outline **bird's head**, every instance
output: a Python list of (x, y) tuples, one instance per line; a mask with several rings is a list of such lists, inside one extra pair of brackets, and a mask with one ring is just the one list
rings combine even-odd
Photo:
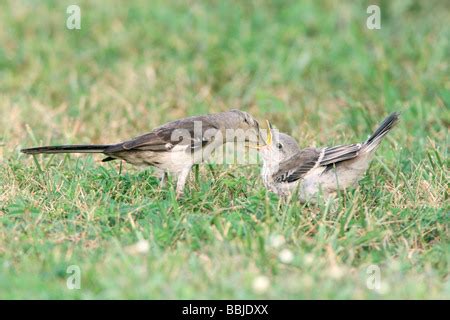
[(286, 134), (280, 132), (272, 127), (272, 126), (268, 120), (266, 120), (267, 126), (267, 135), (265, 139), (262, 137), (260, 138), (264, 141), (264, 145), (254, 147), (259, 150), (264, 162), (276, 164), (288, 159), (300, 150), (297, 143), (294, 138)]
[(240, 110), (234, 109), (229, 112), (232, 114), (230, 121), (231, 119), (234, 123), (233, 127), (246, 130), (247, 129), (255, 129), (255, 128), (259, 129), (259, 124), (257, 120), (252, 117), (249, 113)]
[(222, 114), (224, 118), (223, 123), (225, 124), (224, 129), (229, 130), (235, 130), (236, 134), (241, 141), (252, 142), (257, 142), (259, 139), (259, 124), (257, 120), (252, 117), (249, 113), (237, 109), (233, 109), (229, 111)]

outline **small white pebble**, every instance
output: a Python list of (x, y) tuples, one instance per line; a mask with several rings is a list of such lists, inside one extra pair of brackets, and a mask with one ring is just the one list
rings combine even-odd
[(294, 257), (293, 253), (288, 249), (283, 249), (279, 254), (279, 256), (278, 256), (281, 262), (287, 264), (291, 263), (293, 261)]
[(280, 235), (274, 235), (270, 237), (270, 242), (269, 240), (270, 246), (272, 246), (274, 248), (278, 248), (282, 246), (285, 242), (285, 240), (284, 236)]
[(138, 242), (128, 247), (127, 246), (127, 251), (132, 254), (144, 254), (148, 252), (150, 248), (149, 242), (146, 240), (139, 240)]
[(150, 245), (149, 247), (149, 242), (145, 240), (140, 240), (135, 244), (136, 248), (136, 251), (139, 253), (147, 253), (149, 251)]
[(254, 292), (260, 294), (264, 293), (269, 289), (270, 283), (269, 279), (265, 276), (257, 276), (253, 281), (253, 288)]

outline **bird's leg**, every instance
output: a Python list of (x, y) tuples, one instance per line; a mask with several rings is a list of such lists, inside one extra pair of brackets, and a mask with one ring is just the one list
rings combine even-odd
[(191, 169), (191, 166), (188, 167), (183, 169), (178, 176), (176, 190), (176, 198), (179, 199), (183, 194), (184, 187), (186, 183), (186, 181)]
[(167, 182), (168, 176), (166, 171), (162, 171), (164, 172), (161, 172), (160, 176), (159, 180), (160, 178), (160, 188), (165, 187), (165, 186)]
[(156, 168), (155, 171), (154, 170), (156, 176), (158, 177), (159, 181), (159, 185), (162, 189), (166, 185), (168, 176), (166, 171), (158, 168)]
[(285, 193), (281, 194), (280, 194), (278, 198), (278, 205), (277, 209), (280, 210), (281, 208), (282, 207), (290, 203), (290, 196), (287, 194), (283, 194)]

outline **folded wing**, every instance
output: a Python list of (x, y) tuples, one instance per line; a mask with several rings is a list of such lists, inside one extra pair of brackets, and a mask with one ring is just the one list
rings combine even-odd
[(331, 168), (334, 165), (344, 161), (352, 159), (358, 156), (362, 146), (361, 144), (350, 144), (324, 148), (323, 149), (309, 148), (301, 150), (290, 158), (280, 163), (279, 169), (272, 177), (274, 181), (279, 183), (282, 182), (291, 183), (303, 178), (309, 171), (318, 166), (322, 166)]
[(184, 145), (189, 146), (193, 149), (206, 144), (213, 140), (215, 131), (217, 133), (218, 128), (215, 124), (202, 117), (193, 117), (171, 122), (161, 127), (157, 128), (151, 132), (127, 141), (111, 146), (105, 150), (105, 153), (110, 154), (118, 152), (131, 151), (154, 151), (152, 152), (168, 151), (177, 145)]
[(298, 180), (305, 176), (311, 169), (313, 169), (318, 162), (320, 155), (320, 150), (313, 148), (308, 148), (299, 151), (294, 155), (290, 158), (280, 163), (279, 169), (272, 177), (274, 181), (279, 183), (284, 182), (290, 183)]
[(324, 166), (332, 165), (337, 163), (355, 158), (359, 153), (363, 145), (359, 143), (357, 144), (342, 145), (333, 147), (327, 147), (321, 150), (323, 154), (320, 160), (319, 165)]

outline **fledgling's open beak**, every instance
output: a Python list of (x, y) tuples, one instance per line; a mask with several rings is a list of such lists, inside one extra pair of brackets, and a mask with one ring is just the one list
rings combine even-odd
[(267, 138), (266, 145), (269, 146), (272, 144), (272, 126), (270, 122), (268, 121), (270, 120), (266, 120), (267, 128), (268, 132), (267, 133)]
[(272, 139), (272, 127), (271, 123), (267, 120), (266, 119), (267, 131), (267, 140), (264, 141), (264, 138), (259, 133), (261, 140), (266, 144), (262, 145), (258, 145), (254, 146), (249, 145), (248, 147), (253, 149), (260, 150), (267, 147), (271, 145), (273, 140)]

